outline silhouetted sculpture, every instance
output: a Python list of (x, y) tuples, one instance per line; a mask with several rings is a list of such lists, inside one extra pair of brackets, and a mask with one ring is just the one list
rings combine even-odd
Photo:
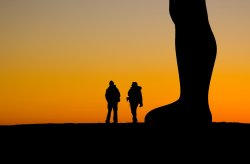
[(211, 125), (212, 121), (212, 115), (210, 109), (208, 100), (209, 86), (217, 51), (216, 41), (210, 26), (207, 13), (206, 2), (205, 0), (170, 0), (170, 14), (175, 26), (175, 37), (176, 53), (180, 84), (180, 96), (178, 100), (168, 105), (156, 108), (148, 113), (145, 118), (145, 123), (156, 126), (162, 126), (179, 124), (182, 125), (202, 126), (202, 127)]
[(141, 91), (142, 87), (140, 86), (138, 86), (137, 82), (132, 82), (131, 88), (129, 89), (128, 94), (127, 101), (129, 101), (130, 105), (131, 112), (132, 116), (133, 123), (137, 123), (138, 119), (137, 121), (137, 110), (138, 106), (141, 107), (143, 106), (142, 96), (142, 92)]
[(110, 123), (110, 119), (112, 111), (113, 109), (113, 123), (118, 123), (118, 103), (120, 100), (120, 93), (118, 89), (114, 83), (115, 82), (111, 81), (109, 83), (109, 87), (106, 89), (105, 96), (106, 99), (108, 104), (108, 110), (105, 123)]

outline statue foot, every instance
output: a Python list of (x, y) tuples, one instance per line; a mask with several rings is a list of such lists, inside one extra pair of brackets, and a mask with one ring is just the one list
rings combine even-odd
[(150, 126), (155, 127), (186, 127), (190, 128), (195, 127), (207, 127), (211, 125), (212, 123), (212, 118), (209, 107), (208, 105), (202, 105), (198, 103), (193, 105), (188, 105), (179, 100), (178, 100), (170, 104), (156, 108), (147, 113), (146, 117), (145, 118), (145, 123)]

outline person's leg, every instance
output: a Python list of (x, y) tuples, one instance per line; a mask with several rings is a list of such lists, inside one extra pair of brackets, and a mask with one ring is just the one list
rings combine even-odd
[(113, 107), (113, 121), (114, 123), (118, 123), (118, 103), (115, 103)]
[(208, 101), (208, 96), (210, 81), (216, 56), (216, 42), (209, 24), (206, 7), (205, 0), (170, 0), (170, 13), (175, 26), (176, 38), (176, 53), (180, 83), (180, 97), (177, 101), (150, 111), (145, 118), (145, 122), (149, 124), (161, 126), (178, 123), (182, 124), (186, 124), (190, 123), (198, 125), (210, 125), (212, 122), (212, 117)]
[(105, 122), (108, 123), (110, 123), (110, 119), (112, 108), (112, 104), (110, 103), (108, 103), (108, 108), (107, 106), (108, 110)]
[(136, 110), (137, 112), (138, 103), (132, 103), (130, 104), (131, 108), (132, 119), (133, 123), (137, 123), (137, 114)]

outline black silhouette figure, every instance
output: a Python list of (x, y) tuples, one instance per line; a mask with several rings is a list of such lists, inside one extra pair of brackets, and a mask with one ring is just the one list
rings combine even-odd
[(108, 110), (105, 123), (110, 123), (110, 119), (112, 111), (113, 109), (113, 123), (118, 123), (118, 102), (120, 102), (120, 93), (118, 89), (114, 83), (115, 82), (111, 81), (109, 83), (109, 87), (106, 89), (105, 96), (106, 99), (108, 104)]
[(170, 14), (175, 26), (175, 37), (176, 53), (180, 84), (180, 96), (178, 100), (168, 105), (162, 106), (150, 111), (145, 118), (145, 123), (156, 126), (177, 125), (193, 125), (189, 127), (198, 126), (210, 126), (212, 122), (212, 116), (209, 105), (208, 97), (210, 81), (216, 57), (217, 49), (216, 41), (209, 23), (206, 5), (206, 0), (170, 0)]
[(133, 123), (137, 123), (138, 119), (137, 121), (137, 110), (138, 106), (141, 107), (143, 106), (142, 93), (141, 91), (142, 87), (140, 86), (138, 86), (137, 82), (132, 82), (131, 88), (129, 89), (128, 94), (127, 101), (129, 101), (130, 105), (131, 112), (132, 116)]

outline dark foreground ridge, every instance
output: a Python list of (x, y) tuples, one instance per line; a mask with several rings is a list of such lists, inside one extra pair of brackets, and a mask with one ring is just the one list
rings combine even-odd
[(206, 128), (192, 127), (183, 126), (183, 127), (172, 125), (168, 127), (162, 127), (160, 128), (147, 126), (147, 124), (143, 123), (139, 123), (135, 124), (131, 123), (119, 123), (115, 124), (95, 123), (80, 123), (42, 124), (32, 124), (10, 125), (4, 125), (0, 126), (1, 136), (7, 138), (11, 137), (18, 138), (25, 138), (29, 137), (38, 138), (50, 138), (57, 137), (61, 139), (69, 139), (74, 138), (74, 140), (86, 140), (94, 140), (98, 143), (98, 140), (106, 139), (112, 141), (116, 140), (116, 139), (128, 141), (130, 139), (135, 142), (139, 137), (140, 140), (147, 139), (152, 140), (157, 139), (157, 140), (169, 138), (169, 137), (178, 138), (181, 134), (183, 138), (190, 136), (195, 137), (202, 134), (203, 136), (211, 139), (221, 136), (221, 137), (230, 138), (240, 137), (242, 141), (247, 136), (250, 141), (250, 124), (238, 123), (214, 122), (211, 127)]
[[(104, 163), (108, 162), (115, 163), (127, 160), (128, 162), (135, 161), (144, 163), (148, 163), (149, 160), (153, 160), (153, 163), (160, 163), (164, 160), (167, 162), (176, 161), (185, 159), (186, 162), (196, 160), (202, 158), (206, 161), (211, 161), (220, 159), (227, 160), (234, 158), (238, 160), (248, 159), (250, 142), (250, 124), (234, 123), (220, 123), (213, 123), (211, 128), (203, 129), (188, 127), (183, 128), (179, 127), (155, 128), (149, 127), (142, 123), (135, 124), (131, 123), (106, 124), (104, 123), (82, 123), (76, 124), (72, 123), (58, 124), (36, 124), (22, 125), (0, 126), (1, 140), (2, 158), (5, 154), (13, 156), (7, 160), (15, 160), (16, 154), (22, 154), (25, 163), (31, 156), (40, 161), (51, 157), (54, 159), (62, 161), (67, 157), (71, 160), (76, 158), (83, 163)], [(183, 158), (188, 155), (189, 159)]]

